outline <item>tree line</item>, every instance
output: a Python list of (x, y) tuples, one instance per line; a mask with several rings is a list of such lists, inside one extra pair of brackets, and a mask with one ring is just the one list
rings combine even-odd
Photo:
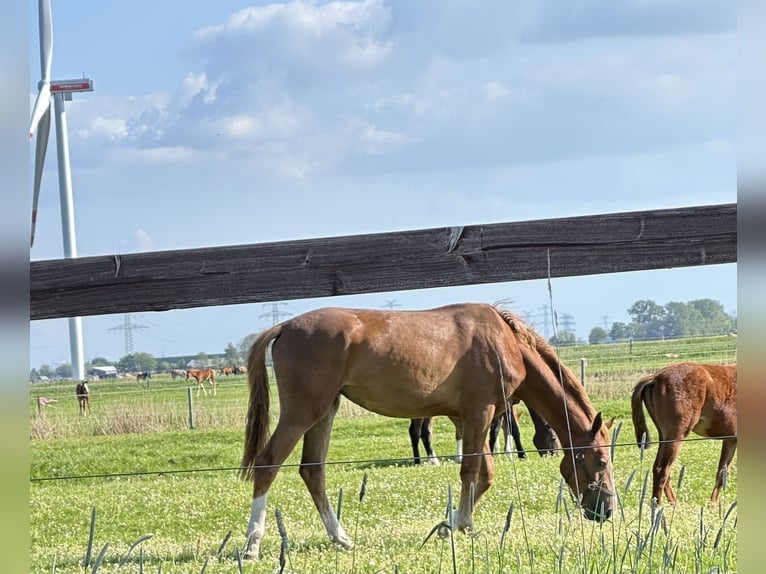
[(737, 331), (737, 319), (735, 314), (727, 313), (720, 302), (712, 299), (699, 299), (686, 302), (670, 302), (662, 306), (649, 299), (636, 301), (627, 310), (631, 322), (614, 322), (608, 331), (600, 327), (595, 327), (590, 331), (588, 342), (592, 344), (630, 340), (639, 340), (668, 339), (720, 335)]

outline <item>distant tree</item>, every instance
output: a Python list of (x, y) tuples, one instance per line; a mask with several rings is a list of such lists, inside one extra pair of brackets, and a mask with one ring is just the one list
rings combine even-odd
[(171, 363), (167, 361), (162, 361), (158, 363), (157, 368), (158, 370), (167, 371), (172, 369), (173, 368)]
[(90, 361), (90, 365), (93, 366), (101, 366), (112, 365), (113, 363), (107, 359), (103, 357), (96, 357)]
[(44, 364), (39, 367), (38, 371), (40, 376), (52, 377), (54, 374), (54, 370), (51, 366), (47, 364)]
[(600, 327), (594, 327), (590, 332), (588, 342), (589, 340), (589, 344), (601, 344), (609, 339), (609, 333), (604, 329)]
[(632, 329), (630, 325), (620, 322), (614, 322), (609, 332), (609, 338), (613, 341), (623, 341), (631, 338), (633, 335)]
[(241, 362), (241, 358), (239, 350), (230, 342), (229, 342), (225, 349), (224, 354), (224, 362), (227, 364), (237, 364)]
[(243, 338), (240, 342), (238, 346), (239, 355), (245, 360), (248, 357), (250, 348), (253, 343), (260, 333), (252, 333)]
[(666, 313), (664, 335), (669, 338), (677, 338), (702, 335), (704, 330), (704, 322), (702, 314), (696, 309), (686, 303), (678, 302), (670, 302), (665, 305)]
[(200, 352), (195, 356), (195, 360), (199, 363), (200, 366), (204, 366), (209, 364), (209, 359), (208, 355), (204, 352)]
[(550, 344), (561, 346), (573, 345), (577, 344), (577, 339), (575, 334), (569, 331), (561, 331), (556, 335), (552, 336), (549, 340)]
[(67, 363), (61, 363), (55, 370), (55, 375), (61, 378), (72, 378), (72, 369), (71, 364)]
[(39, 380), (40, 376), (39, 372), (34, 368), (33, 367), (30, 371), (29, 376), (29, 381), (35, 381)]
[(718, 334), (736, 330), (736, 319), (732, 316), (726, 313), (723, 306), (720, 302), (710, 299), (700, 299), (691, 301), (687, 304), (700, 314), (702, 325), (701, 334), (708, 335)]
[(152, 354), (141, 352), (140, 352), (124, 356), (118, 361), (117, 368), (122, 371), (152, 371), (156, 369), (157, 365), (157, 360)]
[(628, 310), (628, 314), (631, 316), (633, 325), (633, 336), (637, 338), (653, 339), (654, 338), (663, 338), (665, 335), (665, 320), (667, 315), (667, 311), (664, 306), (659, 305), (651, 300), (638, 300)]

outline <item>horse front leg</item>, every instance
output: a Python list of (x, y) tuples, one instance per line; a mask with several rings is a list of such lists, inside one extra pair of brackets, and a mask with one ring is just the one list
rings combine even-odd
[(494, 411), (494, 407), (488, 406), (479, 417), (470, 419), (462, 418), (461, 432), (464, 443), (464, 451), (460, 470), (461, 484), (461, 494), (456, 523), (457, 528), (462, 531), (473, 527), (472, 515), (474, 507), (480, 498), (491, 485), (494, 479), (494, 461), (486, 439), (487, 433)]

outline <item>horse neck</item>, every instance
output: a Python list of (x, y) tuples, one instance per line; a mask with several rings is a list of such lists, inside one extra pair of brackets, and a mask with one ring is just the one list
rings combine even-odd
[(526, 371), (526, 376), (515, 393), (555, 431), (564, 447), (571, 446), (570, 433), (573, 437), (586, 434), (590, 431), (595, 412), (579, 382), (568, 368), (558, 362), (557, 358), (544, 350), (540, 351), (521, 345), (521, 349)]

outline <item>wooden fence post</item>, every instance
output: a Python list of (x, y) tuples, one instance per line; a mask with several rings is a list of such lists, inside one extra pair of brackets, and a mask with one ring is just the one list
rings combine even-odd
[(188, 404), (188, 408), (189, 424), (190, 430), (194, 430), (194, 423), (193, 404), (192, 391), (192, 387), (187, 387)]
[(42, 415), (42, 402), (40, 397), (37, 398), (37, 403), (38, 415)]
[(584, 357), (580, 359), (581, 383), (584, 388), (585, 386), (585, 372), (587, 365), (587, 358), (584, 358)]

